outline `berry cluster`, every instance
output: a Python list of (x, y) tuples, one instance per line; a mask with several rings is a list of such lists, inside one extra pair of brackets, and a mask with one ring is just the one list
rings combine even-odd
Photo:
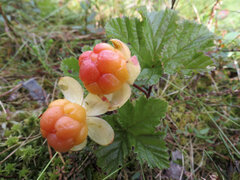
[(79, 58), (80, 73), (79, 74), (80, 79), (83, 81), (84, 85), (88, 91), (94, 94), (100, 95), (109, 94), (121, 88), (124, 83), (128, 80), (129, 76), (128, 70), (126, 65), (127, 61), (121, 52), (110, 45), (105, 43), (101, 43), (96, 45), (92, 51), (87, 51), (82, 54)]
[(71, 102), (65, 99), (61, 99), (54, 101), (50, 104), (48, 108), (42, 115), (40, 120), (40, 124), (41, 132), (43, 137), (47, 138), (48, 144), (53, 147), (56, 151), (61, 152), (65, 152), (69, 150), (74, 146), (82, 143), (86, 139), (88, 132), (86, 121), (86, 113), (85, 109), (81, 106), (77, 104)]

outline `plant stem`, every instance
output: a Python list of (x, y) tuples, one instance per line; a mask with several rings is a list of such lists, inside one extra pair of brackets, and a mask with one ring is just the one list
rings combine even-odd
[(149, 98), (150, 97), (153, 86), (153, 85), (148, 88), (147, 98)]
[(133, 86), (145, 94), (148, 99), (148, 92), (147, 92), (142, 88), (135, 84), (133, 84)]

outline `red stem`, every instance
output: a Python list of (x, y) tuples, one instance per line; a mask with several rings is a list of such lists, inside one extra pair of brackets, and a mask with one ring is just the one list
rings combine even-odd
[(148, 90), (147, 97), (148, 99), (150, 97), (153, 86), (150, 86)]
[(142, 88), (135, 84), (133, 84), (133, 86), (145, 94), (147, 98), (149, 97), (148, 94), (149, 93)]

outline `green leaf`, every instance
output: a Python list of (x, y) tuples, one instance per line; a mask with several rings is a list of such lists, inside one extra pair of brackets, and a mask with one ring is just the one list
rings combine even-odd
[(88, 45), (86, 45), (81, 48), (82, 52), (88, 51), (92, 51), (92, 47)]
[(226, 34), (223, 39), (224, 43), (229, 43), (234, 40), (236, 40), (236, 39), (240, 34), (240, 32), (231, 32), (227, 34)]
[(154, 98), (146, 99), (145, 97), (141, 97), (134, 103), (127, 102), (119, 111), (119, 113), (111, 117), (109, 122), (113, 128), (116, 134), (115, 138), (113, 143), (106, 147), (102, 147), (97, 151), (98, 165), (108, 172), (111, 172), (117, 169), (119, 165), (123, 166), (124, 160), (132, 149), (137, 153), (137, 159), (142, 163), (147, 162), (150, 167), (157, 167), (162, 169), (168, 167), (168, 161), (169, 157), (167, 152), (167, 148), (164, 141), (164, 137), (165, 133), (163, 132), (156, 131), (156, 127), (160, 124), (160, 119), (164, 117), (167, 109), (167, 103), (163, 100)]
[(120, 118), (118, 120), (127, 133), (128, 139), (128, 143), (130, 147), (134, 147), (134, 152), (137, 153), (137, 159), (142, 163), (147, 162), (151, 168), (156, 167), (160, 168), (160, 169), (168, 167), (168, 161), (169, 157), (168, 155), (166, 146), (163, 137), (164, 133), (156, 131), (156, 127), (160, 122), (160, 118), (164, 117), (167, 109), (167, 103), (162, 100), (153, 98), (147, 99), (145, 97), (141, 97), (141, 98), (137, 100), (135, 106), (131, 103), (127, 103), (124, 107), (119, 110), (119, 114)]
[(160, 124), (160, 119), (164, 116), (167, 109), (167, 102), (164, 101), (159, 99), (153, 98), (147, 99), (143, 96), (137, 100), (135, 104), (135, 106), (129, 102), (125, 105), (119, 110), (119, 114), (120, 118), (118, 120), (122, 127), (124, 129), (128, 132), (135, 136), (141, 135), (144, 134), (155, 134), (156, 130), (156, 126)]
[(118, 18), (112, 19), (105, 25), (107, 36), (110, 37), (119, 39), (128, 44), (133, 54), (137, 56), (141, 65), (142, 69), (148, 69), (156, 74), (160, 78), (163, 73), (171, 74), (181, 70), (187, 72), (195, 70), (200, 70), (205, 68), (212, 63), (211, 59), (205, 55), (206, 50), (213, 45), (213, 34), (204, 26), (191, 21), (184, 20), (179, 17), (175, 11), (167, 9), (165, 11), (155, 12), (147, 12), (144, 10), (140, 11), (142, 18), (142, 20), (134, 18)]
[(79, 75), (79, 69), (78, 60), (74, 57), (69, 57), (71, 58), (66, 58), (62, 60), (60, 68), (63, 72), (65, 76), (70, 76), (78, 80), (79, 78), (78, 79)]
[(123, 132), (115, 131), (115, 135), (114, 142), (111, 144), (107, 146), (103, 146), (99, 148), (96, 154), (97, 158), (98, 156), (97, 162), (98, 166), (99, 166), (105, 171), (109, 173), (112, 172), (121, 166), (123, 166), (125, 157), (129, 154), (129, 149), (128, 151), (127, 143), (125, 140), (126, 138)]
[(138, 78), (140, 80), (135, 83), (146, 84), (150, 85), (150, 86), (158, 83), (161, 76), (161, 72), (157, 72), (153, 70), (158, 70), (156, 69), (152, 69), (146, 68), (142, 70)]
[(114, 130), (115, 135), (113, 143), (107, 146), (102, 146), (96, 151), (97, 161), (98, 166), (99, 166), (105, 171), (109, 173), (119, 168), (119, 166), (123, 166), (124, 164), (124, 159), (128, 156), (129, 152), (129, 148), (126, 139), (127, 139), (126, 134), (127, 133), (123, 130), (118, 122), (118, 115), (114, 114), (116, 115), (109, 115), (104, 117), (105, 120), (111, 125)]
[(153, 135), (149, 134), (145, 134), (136, 136), (137, 137), (132, 136), (128, 137), (130, 138), (129, 140), (134, 148), (134, 152), (137, 153), (137, 157), (141, 164), (145, 162), (152, 168), (157, 167), (160, 169), (167, 168), (169, 165), (169, 157), (166, 146), (165, 142), (161, 136), (157, 133)]
[(206, 127), (208, 128), (206, 128), (202, 129), (198, 132), (203, 135), (208, 133), (210, 129), (211, 128)]
[(66, 76), (69, 76), (73, 78), (79, 82), (84, 89), (86, 87), (84, 86), (82, 81), (79, 78), (79, 67), (78, 60), (74, 57), (68, 57), (70, 58), (66, 58), (62, 60), (60, 68), (63, 72), (65, 77)]
[(167, 44), (166, 49), (163, 53), (163, 57), (162, 61), (165, 67), (164, 66), (166, 73), (173, 73), (174, 69), (189, 70), (197, 69), (198, 70), (206, 68), (208, 65), (212, 64), (210, 57), (206, 56), (203, 51), (214, 44), (212, 42), (213, 35), (205, 26), (192, 22), (184, 20), (178, 27), (179, 27), (175, 36), (168, 40), (169, 43)]

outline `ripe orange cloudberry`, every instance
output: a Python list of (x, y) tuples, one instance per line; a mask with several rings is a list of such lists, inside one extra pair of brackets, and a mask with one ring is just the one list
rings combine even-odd
[(47, 138), (48, 144), (52, 147), (59, 152), (65, 152), (69, 150), (75, 146), (82, 143), (86, 138), (88, 134), (88, 130), (86, 122), (86, 113), (85, 109), (81, 106), (75, 103), (73, 103), (65, 99), (60, 99), (50, 103), (48, 108), (42, 115), (40, 120), (40, 124), (41, 132), (43, 137)]
[(61, 152), (72, 151), (78, 151), (83, 149), (87, 144), (87, 136), (94, 141), (100, 145), (106, 146), (113, 142), (114, 136), (114, 132), (112, 128), (105, 120), (98, 117), (97, 116), (105, 113), (112, 107), (110, 103), (102, 100), (99, 96), (89, 93), (84, 99), (84, 91), (78, 81), (68, 76), (60, 78), (58, 85), (63, 94), (65, 99), (56, 100), (50, 103), (47, 110), (43, 113), (40, 119), (40, 130), (44, 138), (47, 138), (48, 144), (52, 147), (57, 151)]

